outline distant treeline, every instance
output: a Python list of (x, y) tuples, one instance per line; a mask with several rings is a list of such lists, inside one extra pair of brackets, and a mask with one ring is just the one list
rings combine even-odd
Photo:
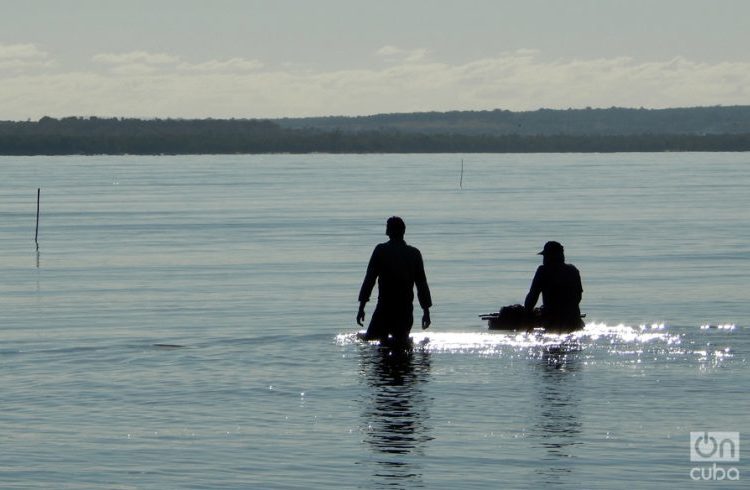
[(389, 130), (412, 133), (486, 135), (577, 135), (581, 136), (604, 135), (681, 134), (701, 135), (706, 134), (750, 134), (750, 106), (706, 107), (659, 109), (635, 109), (627, 108), (551, 110), (547, 109), (523, 112), (514, 112), (505, 110), (436, 112), (393, 114), (384, 114), (356, 117), (337, 116), (309, 118), (279, 119), (279, 123), (283, 128), (297, 129), (310, 128), (328, 131), (339, 130), (350, 132), (355, 131)]
[(0, 122), (0, 155), (132, 154), (220, 154), (253, 153), (515, 153), (542, 152), (649, 152), (672, 151), (750, 151), (750, 132), (715, 134), (684, 134), (669, 131), (633, 134), (470, 134), (446, 131), (442, 133), (402, 131), (389, 128), (351, 131), (310, 127), (300, 128), (285, 127), (278, 122), (266, 120), (234, 119), (226, 120), (204, 119), (199, 120), (161, 119), (152, 120), (91, 117), (87, 118), (71, 117), (59, 119), (45, 117), (38, 121), (14, 122)]

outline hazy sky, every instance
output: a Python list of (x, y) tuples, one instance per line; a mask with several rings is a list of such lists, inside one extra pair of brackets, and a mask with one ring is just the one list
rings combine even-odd
[(0, 0), (0, 120), (76, 115), (156, 117), (274, 117), (320, 115), (359, 115), (390, 112), (589, 107), (660, 107), (750, 104), (750, 0), (239, 0)]

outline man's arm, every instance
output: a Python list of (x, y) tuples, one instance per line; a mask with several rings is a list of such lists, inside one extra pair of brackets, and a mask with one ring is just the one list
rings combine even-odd
[(358, 325), (362, 326), (365, 319), (365, 303), (369, 301), (373, 289), (378, 276), (378, 246), (376, 246), (369, 261), (365, 277), (359, 293), (359, 302), (360, 304), (356, 318)]
[(432, 305), (431, 295), (427, 281), (422, 257), (420, 252), (417, 249), (416, 256), (416, 264), (415, 283), (417, 290), (417, 295), (419, 303), (423, 310), (422, 325), (422, 329), (427, 329), (431, 325), (431, 321), (429, 309)]
[(583, 291), (580, 273), (577, 268), (574, 267), (575, 272), (576, 284), (576, 288), (575, 293), (576, 304), (580, 304), (580, 303), (582, 299), (582, 293)]
[(415, 274), (415, 283), (417, 290), (417, 295), (419, 303), (423, 310), (428, 309), (432, 306), (431, 293), (426, 279), (426, 275), (421, 254), (417, 249), (416, 255)]
[(363, 326), (363, 323), (365, 319), (365, 302), (360, 302), (360, 304), (356, 318), (356, 320), (359, 326)]
[(428, 328), (431, 324), (431, 320), (430, 315), (429, 308), (424, 308), (423, 310), (422, 325), (422, 329), (424, 330)]
[(542, 265), (537, 270), (533, 279), (529, 292), (526, 297), (524, 305), (527, 311), (533, 311), (536, 304), (542, 291)]

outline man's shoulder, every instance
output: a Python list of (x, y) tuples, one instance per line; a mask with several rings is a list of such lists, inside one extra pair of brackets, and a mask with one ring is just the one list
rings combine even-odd
[(382, 247), (403, 249), (414, 250), (418, 251), (418, 249), (404, 241), (390, 240), (379, 244), (375, 247)]
[(569, 282), (573, 283), (580, 284), (581, 280), (581, 276), (579, 271), (574, 265), (565, 263), (565, 266), (566, 274), (565, 274)]
[(376, 253), (395, 253), (397, 249), (401, 248), (400, 246), (392, 241), (387, 241), (378, 244), (375, 246), (374, 251)]
[(421, 254), (420, 250), (416, 247), (406, 244), (406, 248), (411, 256), (415, 258), (421, 258)]
[(392, 241), (381, 244), (383, 247), (381, 251), (382, 253), (394, 256), (402, 257), (417, 261), (422, 259), (421, 253), (418, 248), (408, 244), (404, 241), (396, 242)]

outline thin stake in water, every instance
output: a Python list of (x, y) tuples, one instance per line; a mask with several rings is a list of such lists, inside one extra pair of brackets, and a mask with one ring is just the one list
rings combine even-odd
[(38, 250), (38, 235), (39, 225), (40, 203), (40, 188), (38, 188), (37, 199), (37, 206), (36, 221), (35, 242)]
[(460, 187), (462, 190), (462, 185), (464, 169), (464, 162), (462, 158), (461, 163), (460, 181)]

